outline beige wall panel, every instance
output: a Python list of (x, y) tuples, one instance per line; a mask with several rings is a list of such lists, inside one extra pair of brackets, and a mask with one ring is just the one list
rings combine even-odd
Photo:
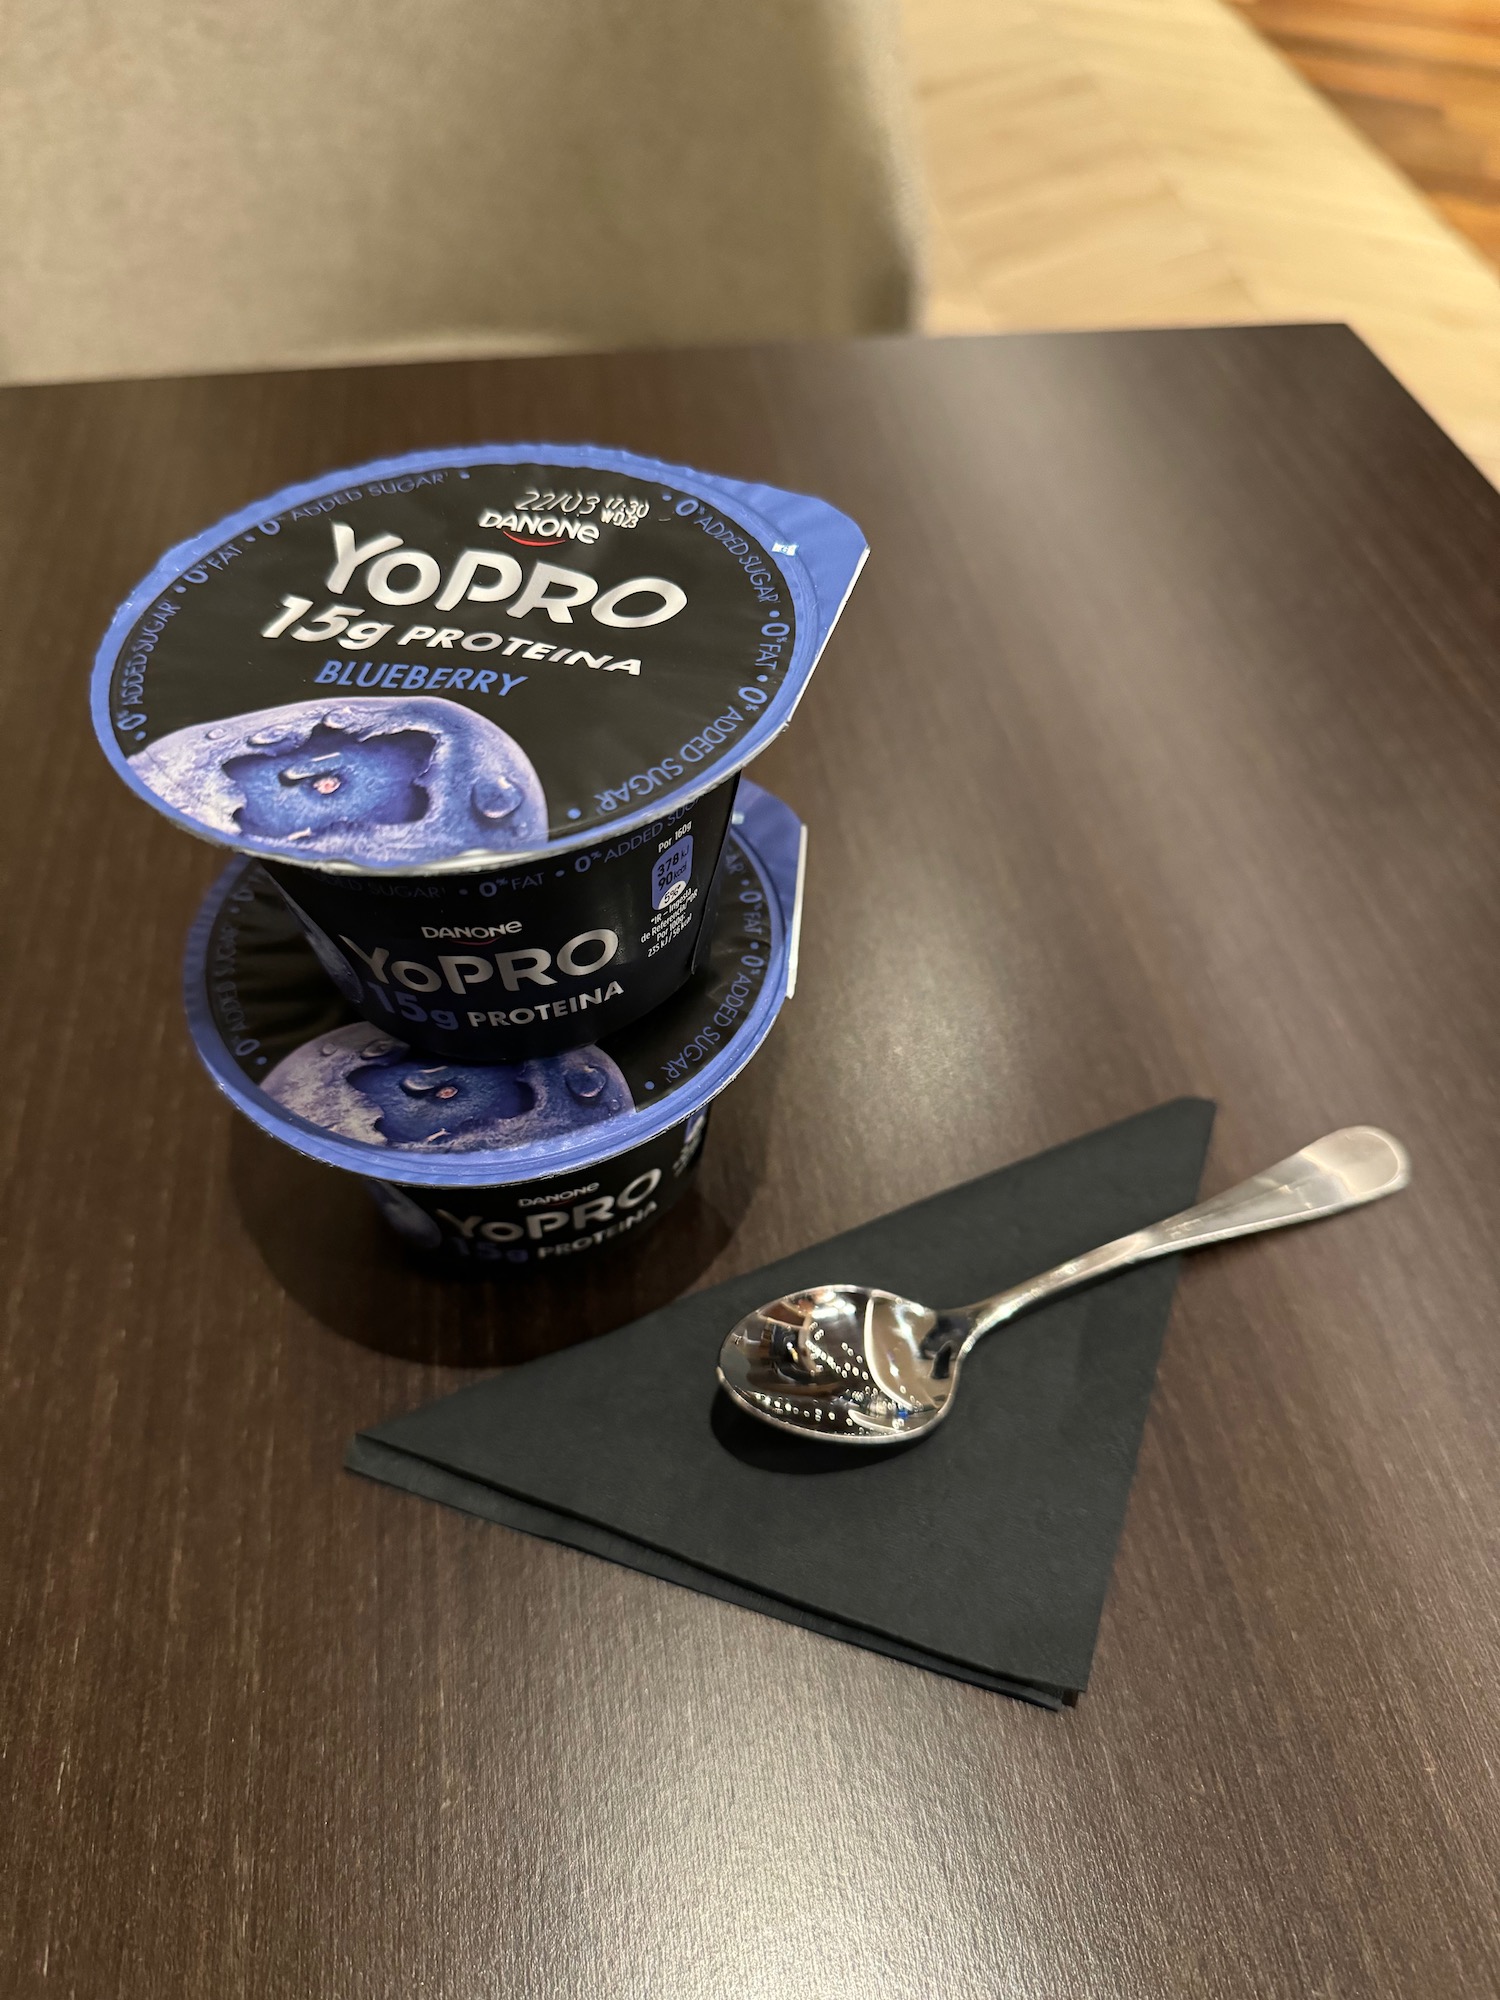
[(846, 333), (906, 324), (913, 304), (914, 234), (891, 0), (281, 0), (12, 0), (0, 20), (0, 375), (18, 379), (250, 367), (353, 357)]

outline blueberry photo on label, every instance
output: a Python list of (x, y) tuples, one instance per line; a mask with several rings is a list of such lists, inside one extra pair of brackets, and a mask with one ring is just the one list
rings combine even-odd
[(466, 854), (517, 853), (546, 844), (549, 818), (541, 781), (521, 745), (491, 720), (440, 697), (371, 697), (356, 702), (309, 700), (194, 725), (163, 736), (130, 759), (131, 769), (157, 797), (245, 849), (297, 860), (336, 862), (363, 868), (418, 868)]
[(614, 1061), (598, 1047), (575, 1048), (558, 1055), (510, 1064), (472, 1065), (437, 1063), (413, 1053), (406, 1043), (357, 1022), (311, 1039), (283, 1059), (264, 1080), (265, 1093), (286, 1109), (332, 1133), (403, 1151), (464, 1152), (532, 1144), (600, 1124), (635, 1109), (629, 1085)]

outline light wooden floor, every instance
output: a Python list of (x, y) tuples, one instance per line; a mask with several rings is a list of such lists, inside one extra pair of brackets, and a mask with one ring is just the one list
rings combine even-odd
[(1415, 182), (1446, 218), (1500, 267), (1500, 0), (1238, 0), (1248, 17), (1288, 60)]
[(933, 227), (929, 322), (933, 331), (1315, 319), (1350, 321), (1464, 448), (1500, 483), (1500, 275), (1223, 0), (903, 0)]

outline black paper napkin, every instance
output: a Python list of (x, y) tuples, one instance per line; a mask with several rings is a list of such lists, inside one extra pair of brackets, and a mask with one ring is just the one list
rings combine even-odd
[(1182, 1098), (945, 1192), (660, 1310), (613, 1334), (508, 1371), (354, 1438), (346, 1463), (367, 1476), (934, 1671), (1054, 1707), (1084, 1688), (1175, 1282), (1177, 1259), (1159, 1260), (1053, 1303), (988, 1336), (966, 1363), (960, 1401), (931, 1438), (886, 1452), (792, 1439), (736, 1411), (716, 1389), (713, 1364), (724, 1333), (753, 1306), (809, 1282), (865, 1282), (941, 1306), (981, 1297), (1193, 1202), (1215, 1112), (1211, 1102)]

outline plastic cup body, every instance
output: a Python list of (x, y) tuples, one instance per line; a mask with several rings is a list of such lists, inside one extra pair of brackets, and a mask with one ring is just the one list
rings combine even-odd
[(371, 1179), (365, 1184), (383, 1217), (415, 1262), (435, 1275), (505, 1278), (536, 1270), (569, 1269), (648, 1230), (682, 1195), (698, 1167), (709, 1115), (706, 1107), (652, 1141), (567, 1175), (495, 1187), (444, 1187)]
[(437, 1059), (476, 1063), (520, 1061), (594, 1043), (659, 1007), (689, 978), (712, 931), (716, 877), (739, 781), (737, 775), (643, 827), (585, 850), (474, 873), (391, 876), (340, 873), (267, 860), (263, 864), (301, 923), (320, 961), (339, 990), (371, 1022)]
[(746, 778), (716, 873), (717, 911), (702, 915), (708, 934), (699, 970), (659, 1007), (599, 1042), (509, 1061), (469, 1064), (423, 1053), (396, 1028), (371, 1025), (329, 981), (329, 966), (258, 861), (231, 865), (206, 898), (186, 942), (184, 996), (193, 1043), (216, 1084), (253, 1123), (295, 1151), (357, 1178), (416, 1261), (434, 1274), (500, 1277), (578, 1267), (647, 1230), (679, 1199), (696, 1166), (712, 1102), (754, 1056), (794, 987), (805, 844), (802, 824), (786, 805)]

